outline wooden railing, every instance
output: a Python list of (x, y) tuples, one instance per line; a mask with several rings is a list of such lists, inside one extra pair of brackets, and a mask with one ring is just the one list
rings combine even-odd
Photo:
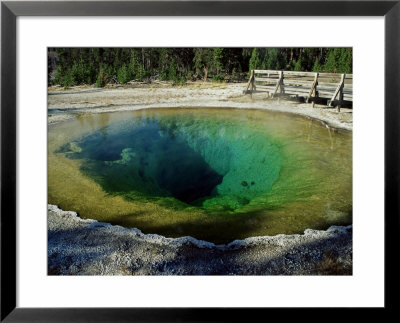
[(267, 93), (268, 97), (279, 97), (285, 95), (303, 97), (307, 103), (311, 102), (314, 108), (315, 102), (320, 98), (327, 99), (328, 106), (337, 106), (338, 112), (345, 101), (352, 102), (353, 98), (353, 74), (324, 73), (268, 70), (252, 70), (250, 74), (250, 78), (244, 93), (258, 93), (262, 92)]

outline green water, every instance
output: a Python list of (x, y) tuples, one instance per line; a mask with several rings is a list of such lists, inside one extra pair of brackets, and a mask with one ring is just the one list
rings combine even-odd
[(49, 202), (69, 210), (76, 210), (82, 218), (93, 218), (129, 227), (137, 227), (147, 233), (157, 233), (173, 237), (188, 235), (218, 243), (258, 235), (301, 233), (307, 228), (325, 229), (333, 224), (350, 224), (352, 219), (352, 133), (330, 129), (319, 122), (290, 114), (253, 110), (219, 109), (164, 109), (104, 114), (83, 115), (73, 121), (49, 127)]

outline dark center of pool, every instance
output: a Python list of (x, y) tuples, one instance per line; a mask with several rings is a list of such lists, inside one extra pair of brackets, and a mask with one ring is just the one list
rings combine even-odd
[(216, 128), (215, 125), (205, 122), (196, 123), (192, 122), (186, 123), (181, 120), (165, 119), (156, 121), (149, 119), (134, 119), (103, 128), (77, 141), (72, 141), (62, 146), (58, 151), (66, 153), (69, 158), (86, 159), (80, 170), (102, 185), (103, 189), (110, 194), (118, 194), (130, 199), (160, 197), (172, 197), (188, 204), (204, 207), (223, 205), (228, 209), (235, 209), (248, 203), (254, 197), (269, 190), (279, 175), (280, 163), (280, 156), (278, 148), (269, 142), (267, 137), (263, 136), (261, 140), (250, 130), (238, 133), (236, 129), (223, 124)]

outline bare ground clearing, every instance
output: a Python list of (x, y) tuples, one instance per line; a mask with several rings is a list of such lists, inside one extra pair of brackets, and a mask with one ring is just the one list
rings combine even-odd
[(267, 99), (265, 94), (243, 95), (245, 83), (208, 83), (196, 82), (181, 86), (172, 86), (166, 83), (152, 84), (144, 84), (112, 85), (101, 89), (90, 86), (79, 86), (68, 89), (60, 87), (49, 87), (48, 96), (49, 124), (59, 122), (70, 118), (79, 113), (95, 113), (137, 110), (148, 108), (171, 108), (178, 107), (187, 108), (202, 107), (256, 109), (264, 109), (294, 113), (321, 120), (333, 127), (352, 130), (352, 109), (342, 109), (339, 114), (336, 109), (321, 105), (316, 105), (313, 109), (311, 104), (301, 103), (296, 101), (274, 100)]

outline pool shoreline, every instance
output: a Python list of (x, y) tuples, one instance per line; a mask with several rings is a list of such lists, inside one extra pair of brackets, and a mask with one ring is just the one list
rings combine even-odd
[(285, 100), (271, 100), (259, 94), (249, 95), (243, 95), (243, 89), (246, 83), (220, 84), (211, 84), (194, 83), (184, 86), (176, 86), (166, 85), (154, 87), (150, 85), (122, 86), (117, 86), (99, 89), (89, 86), (78, 86), (65, 90), (61, 87), (48, 89), (48, 124), (59, 123), (73, 118), (78, 114), (130, 111), (147, 109), (174, 108), (224, 108), (247, 109), (258, 109), (292, 113), (321, 121), (334, 128), (338, 128), (353, 131), (352, 109), (342, 109), (340, 113), (324, 105), (317, 105), (313, 108), (311, 104)]
[(308, 229), (302, 234), (251, 237), (241, 240), (235, 240), (227, 244), (216, 244), (187, 236), (179, 238), (168, 238), (155, 234), (143, 234), (138, 228), (126, 228), (90, 219), (81, 219), (74, 211), (63, 211), (56, 206), (48, 204), (48, 275), (55, 275), (352, 275), (352, 226), (332, 226), (326, 230), (316, 230)]
[[(304, 234), (253, 237), (223, 245), (217, 245), (190, 237), (176, 238), (168, 238), (153, 234), (144, 234), (136, 228), (129, 229), (93, 220), (81, 220), (75, 212), (61, 210), (49, 203), (48, 207), (49, 267), (49, 274), (56, 275), (226, 275), (352, 275), (352, 226), (343, 227), (334, 226), (325, 231), (307, 229)], [(154, 108), (218, 108), (263, 109), (297, 114), (321, 121), (328, 126), (352, 131), (352, 112), (346, 111), (337, 114), (335, 109), (319, 106), (312, 108), (310, 104), (287, 101), (273, 101), (242, 94), (244, 84), (225, 84), (201, 87), (196, 84), (180, 87), (165, 86), (155, 87), (146, 86), (97, 89), (87, 86), (75, 87), (69, 90), (57, 89), (50, 89), (48, 99), (48, 124), (52, 125), (69, 120), (80, 114), (127, 111)], [(82, 236), (88, 234), (95, 239), (108, 239), (116, 244), (107, 244), (113, 247), (107, 251), (99, 244), (96, 250), (86, 248)], [(79, 259), (84, 259), (78, 267), (75, 263), (69, 264), (71, 246), (79, 249)], [(124, 256), (128, 254), (129, 262), (123, 262)], [(122, 244), (130, 246), (124, 250), (120, 249)], [(90, 252), (97, 255), (94, 259), (89, 257)], [(113, 265), (110, 256), (118, 260)], [(152, 252), (142, 253), (150, 248)]]

